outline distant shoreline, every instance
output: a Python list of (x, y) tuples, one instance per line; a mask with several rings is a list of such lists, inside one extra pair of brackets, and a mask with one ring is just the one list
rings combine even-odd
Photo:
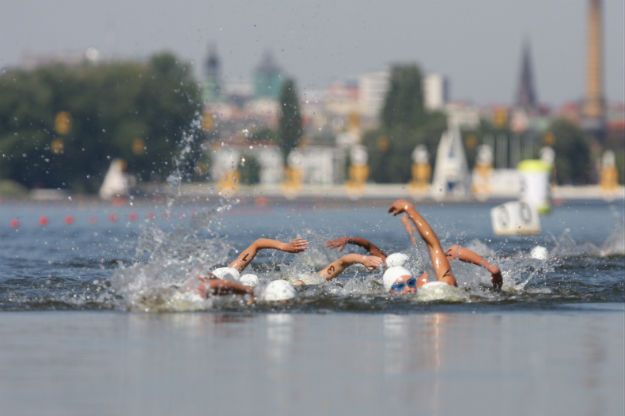
[[(465, 198), (454, 198), (434, 199), (428, 190), (413, 192), (407, 184), (368, 184), (357, 192), (349, 189), (344, 185), (304, 185), (295, 192), (285, 193), (281, 185), (240, 186), (235, 192), (219, 192), (213, 183), (192, 183), (183, 185), (178, 189), (173, 189), (164, 184), (144, 184), (137, 188), (136, 194), (129, 198), (121, 198), (116, 201), (104, 201), (93, 194), (73, 194), (67, 191), (49, 190), (34, 190), (27, 194), (16, 196), (0, 196), (0, 204), (25, 202), (34, 203), (59, 203), (90, 204), (109, 203), (122, 206), (127, 204), (128, 199), (140, 204), (148, 202), (157, 204), (166, 203), (170, 197), (182, 202), (198, 202), (221, 198), (230, 198), (239, 200), (243, 203), (259, 205), (294, 202), (334, 204), (381, 205), (397, 198), (408, 198), (425, 204), (446, 203), (482, 203), (489, 204), (518, 199), (518, 193), (494, 193), (484, 198), (471, 195)], [(619, 186), (614, 192), (606, 192), (597, 185), (591, 186), (556, 186), (552, 188), (552, 200), (555, 206), (562, 201), (625, 201), (625, 186)]]

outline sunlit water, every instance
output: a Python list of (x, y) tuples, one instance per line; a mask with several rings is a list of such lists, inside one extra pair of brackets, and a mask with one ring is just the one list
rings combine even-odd
[[(311, 242), (308, 252), (295, 255), (276, 252), (261, 252), (249, 270), (259, 275), (261, 282), (258, 293), (269, 280), (313, 274), (341, 254), (323, 247), (326, 240), (345, 235), (356, 235), (368, 238), (388, 252), (402, 251), (410, 255), (409, 267), (414, 273), (429, 269), (429, 259), (423, 243), (413, 249), (398, 219), (387, 215), (383, 206), (369, 207), (318, 208), (302, 203), (261, 207), (234, 204), (215, 199), (206, 202), (165, 207), (143, 203), (133, 207), (84, 206), (0, 205), (0, 292), (0, 310), (108, 309), (142, 311), (234, 310), (251, 311), (281, 310), (296, 311), (380, 311), (393, 312), (443, 308), (543, 308), (563, 302), (622, 302), (625, 295), (625, 238), (622, 203), (567, 203), (542, 219), (543, 233), (535, 237), (495, 237), (490, 228), (489, 205), (424, 205), (420, 209), (440, 236), (444, 246), (460, 243), (476, 251), (501, 267), (504, 278), (504, 289), (501, 294), (490, 291), (489, 274), (477, 267), (457, 262), (452, 264), (462, 290), (456, 302), (422, 302), (419, 297), (388, 297), (381, 287), (381, 271), (369, 273), (360, 267), (353, 267), (333, 282), (299, 289), (297, 300), (284, 304), (248, 304), (236, 297), (202, 300), (173, 293), (170, 289), (189, 278), (226, 264), (255, 239), (261, 236), (289, 240), (300, 235)], [(547, 248), (548, 260), (533, 259), (529, 253), (537, 244)], [(47, 226), (38, 226), (38, 218), (44, 213), (50, 218)], [(20, 229), (9, 228), (11, 218), (20, 219)], [(64, 224), (66, 215), (74, 216), (74, 224)]]
[[(0, 204), (0, 354), (0, 414), (23, 415), (215, 414), (220, 415), (421, 414), (444, 415), (622, 415), (625, 408), (624, 318), (625, 242), (622, 203), (566, 203), (542, 219), (543, 233), (535, 237), (494, 237), (491, 232), (488, 205), (425, 205), (420, 208), (447, 246), (458, 242), (477, 251), (502, 267), (505, 290), (494, 294), (489, 288), (489, 275), (473, 266), (453, 263), (462, 297), (429, 303), (418, 297), (389, 297), (382, 291), (380, 273), (353, 268), (332, 283), (298, 289), (298, 298), (285, 304), (257, 303), (251, 306), (235, 296), (202, 300), (171, 290), (190, 276), (228, 263), (255, 238), (262, 236), (287, 240), (299, 235), (311, 241), (310, 250), (298, 255), (262, 252), (251, 267), (264, 284), (273, 279), (312, 273), (341, 254), (323, 247), (326, 239), (353, 234), (369, 238), (388, 252), (402, 251), (410, 255), (410, 269), (427, 270), (429, 262), (423, 246), (412, 248), (397, 219), (386, 215), (384, 206), (321, 208), (305, 202), (261, 207), (211, 200), (198, 203), (155, 205), (144, 202), (130, 206), (59, 204)], [(540, 244), (550, 252), (547, 261), (530, 258), (530, 250)], [(41, 214), (49, 216), (48, 226), (38, 225)], [(15, 217), (21, 222), (17, 230), (8, 226)], [(73, 224), (63, 223), (72, 214)]]

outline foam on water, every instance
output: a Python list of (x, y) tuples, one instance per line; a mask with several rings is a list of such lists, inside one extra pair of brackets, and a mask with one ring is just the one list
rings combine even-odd
[[(237, 251), (223, 236), (221, 219), (232, 207), (232, 203), (221, 203), (203, 213), (191, 227), (165, 231), (152, 224), (143, 230), (137, 246), (136, 261), (129, 266), (118, 269), (111, 280), (113, 289), (123, 300), (121, 307), (133, 310), (155, 311), (240, 310), (262, 307), (264, 290), (271, 281), (279, 279), (303, 280), (310, 286), (297, 288), (297, 296), (285, 308), (309, 307), (321, 301), (327, 307), (385, 307), (381, 304), (403, 304), (405, 299), (411, 303), (504, 302), (554, 298), (571, 299), (578, 294), (569, 290), (566, 281), (554, 281), (547, 276), (571, 262), (577, 262), (572, 257), (586, 259), (601, 258), (607, 255), (622, 255), (623, 242), (617, 229), (600, 248), (592, 244), (574, 242), (569, 230), (553, 240), (553, 244), (547, 247), (548, 259), (532, 258), (531, 249), (500, 255), (484, 241), (474, 239), (465, 245), (500, 266), (504, 280), (502, 291), (498, 293), (491, 290), (490, 276), (484, 269), (456, 261), (451, 264), (460, 284), (458, 288), (433, 284), (420, 289), (416, 296), (401, 297), (389, 296), (384, 292), (381, 282), (382, 270), (370, 273), (363, 267), (351, 267), (344, 275), (332, 282), (324, 283), (315, 272), (341, 254), (325, 248), (323, 243), (333, 236), (310, 230), (304, 230), (301, 235), (312, 243), (305, 253), (286, 257), (267, 250), (269, 260), (249, 267), (259, 276), (259, 284), (255, 290), (258, 302), (252, 307), (241, 297), (231, 296), (203, 299), (183, 285), (187, 279), (226, 264), (236, 256)], [(403, 251), (409, 256), (405, 266), (415, 274), (427, 270), (432, 277), (427, 254), (422, 247), (410, 247)]]

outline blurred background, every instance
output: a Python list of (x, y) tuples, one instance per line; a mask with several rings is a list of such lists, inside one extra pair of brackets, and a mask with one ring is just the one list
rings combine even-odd
[(68, 194), (98, 194), (103, 198), (154, 192), (171, 177), (222, 191), (245, 193), (253, 188), (294, 197), (305, 191), (322, 193), (331, 188), (357, 196), (384, 193), (380, 184), (400, 184), (416, 197), (486, 198), (519, 194), (523, 160), (540, 161), (552, 186), (575, 185), (570, 192), (594, 196), (622, 192), (625, 141), (624, 54), (624, 6), (621, 0), (574, 0), (503, 2), (494, 0), (366, 3), (350, 0), (329, 7), (319, 2), (209, 2), (192, 0), (180, 5), (167, 1), (89, 2), (68, 0), (51, 3), (24, 1), (4, 5), (0, 21), (4, 34), (0, 39), (0, 193), (1, 197), (61, 198)]

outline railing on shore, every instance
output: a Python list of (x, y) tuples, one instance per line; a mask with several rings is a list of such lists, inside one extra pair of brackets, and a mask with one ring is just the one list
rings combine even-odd
[[(428, 200), (433, 199), (429, 188), (416, 190), (407, 184), (367, 184), (356, 194), (352, 193), (345, 185), (302, 185), (296, 193), (285, 194), (283, 187), (279, 185), (264, 185), (248, 186), (242, 185), (232, 192), (233, 196), (249, 198), (261, 197), (294, 199), (305, 198), (346, 199), (352, 200), (365, 199), (390, 199), (402, 197), (411, 198), (415, 200)], [(589, 186), (552, 186), (551, 195), (554, 200), (565, 199), (591, 199), (620, 200), (625, 199), (625, 187), (621, 186), (611, 191), (607, 191), (596, 185)], [(192, 183), (181, 185), (179, 192), (180, 197), (199, 197), (213, 195), (219, 193), (213, 183)], [(492, 192), (486, 197), (477, 197), (472, 195), (462, 198), (457, 197), (444, 199), (444, 201), (460, 202), (511, 199), (517, 199), (520, 195), (516, 192), (506, 192), (506, 190)], [(144, 187), (145, 194), (156, 193), (171, 193), (161, 185), (152, 185)]]

